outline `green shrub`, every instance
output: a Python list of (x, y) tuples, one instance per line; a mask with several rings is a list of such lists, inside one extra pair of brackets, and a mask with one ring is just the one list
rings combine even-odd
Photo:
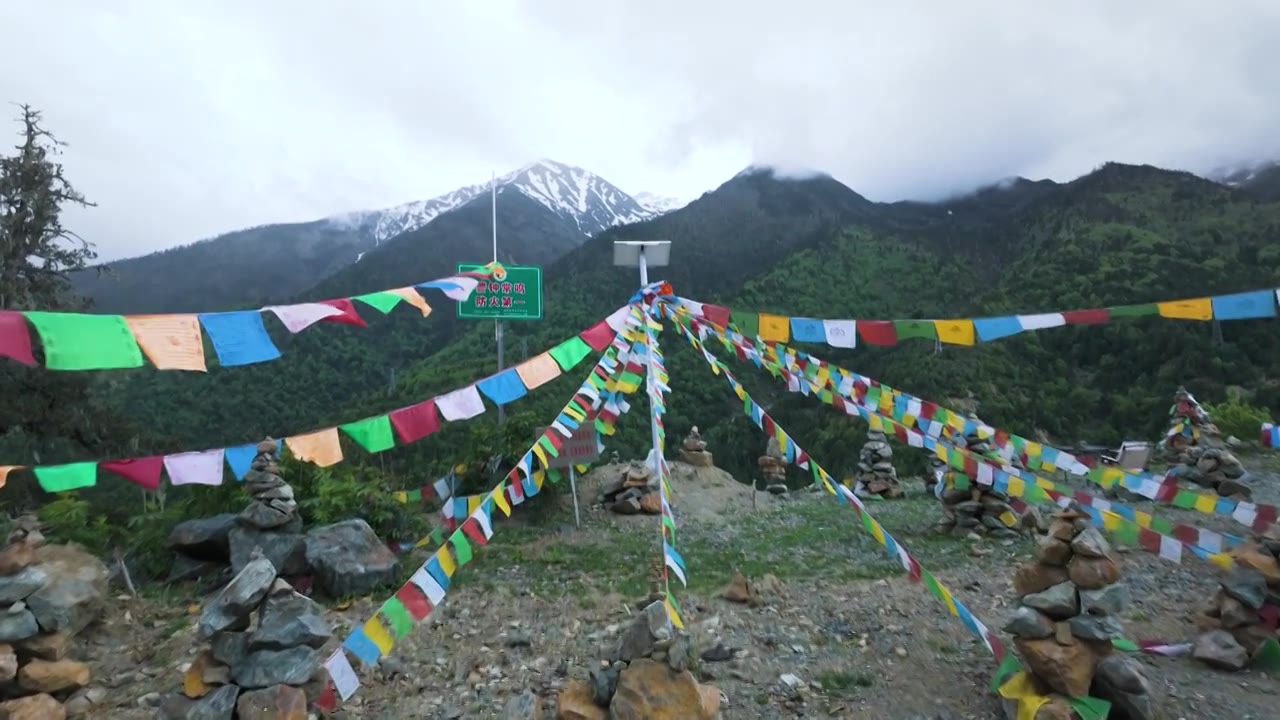
[(1206, 407), (1211, 419), (1224, 436), (1235, 436), (1243, 440), (1256, 440), (1259, 436), (1261, 424), (1271, 421), (1268, 411), (1249, 404), (1241, 399), (1233, 398), (1219, 404)]

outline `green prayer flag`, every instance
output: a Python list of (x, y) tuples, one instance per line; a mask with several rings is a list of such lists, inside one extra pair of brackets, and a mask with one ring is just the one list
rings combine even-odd
[(404, 299), (401, 296), (393, 293), (383, 291), (354, 296), (352, 300), (359, 300), (385, 314), (389, 313), (393, 309)]
[(473, 557), (472, 549), (468, 540), (462, 532), (455, 532), (449, 539), (449, 543), (453, 545), (456, 557), (456, 563), (458, 567), (465, 565), (471, 561)]
[(1115, 539), (1123, 543), (1130, 545), (1139, 545), (1139, 528), (1136, 523), (1124, 519), (1113, 532)]
[(1021, 665), (1015, 653), (1007, 652), (1004, 658), (998, 667), (994, 675), (990, 684), (990, 688), (992, 692), (997, 692), (1001, 685), (1012, 675), (1022, 669)]
[(675, 610), (677, 615), (683, 619), (683, 614), (682, 610), (680, 606), (677, 602), (673, 594), (668, 589), (666, 597), (667, 600)]
[(965, 457), (961, 452), (957, 451), (948, 450), (947, 462), (949, 466), (959, 471), (964, 471)]
[(413, 621), (407, 610), (399, 599), (391, 596), (383, 605), (381, 611), (394, 635), (398, 639), (405, 637), (413, 629)]
[(665, 513), (663, 513), (661, 523), (667, 527), (670, 533), (671, 538), (670, 542), (674, 544), (676, 536), (676, 530), (672, 519)]
[(1138, 652), (1140, 649), (1138, 645), (1126, 638), (1120, 637), (1122, 638), (1113, 638), (1112, 643), (1113, 647), (1124, 652)]
[(552, 443), (547, 435), (543, 434), (537, 441), (537, 445), (541, 446), (549, 457), (558, 457), (558, 451)]
[(971, 485), (970, 480), (967, 476), (962, 473), (953, 473), (953, 489), (962, 490), (970, 489)]
[(560, 481), (562, 476), (560, 470), (556, 469), (548, 469), (544, 472), (546, 477), (551, 483), (556, 484)]
[(388, 415), (382, 415), (338, 426), (344, 432), (368, 452), (373, 453), (381, 452), (394, 446), (392, 427)]
[(1251, 663), (1252, 667), (1259, 669), (1275, 677), (1280, 677), (1280, 643), (1274, 638), (1268, 638), (1258, 650)]
[(927, 570), (921, 570), (921, 577), (926, 587), (934, 597), (941, 600), (943, 596), (941, 589), (936, 580)]
[(1103, 699), (1091, 697), (1079, 697), (1070, 699), (1070, 703), (1074, 711), (1079, 715), (1082, 720), (1105, 720), (1110, 713), (1111, 703)]
[(422, 501), (422, 492), (421, 488), (408, 491), (408, 501), (417, 503)]
[(1152, 526), (1149, 528), (1163, 535), (1172, 535), (1174, 531), (1174, 526), (1172, 522), (1166, 518), (1153, 516), (1150, 525)]
[(749, 339), (757, 337), (759, 333), (759, 318), (758, 314), (749, 312), (731, 310), (730, 319), (731, 324), (735, 326), (739, 332)]
[(63, 465), (41, 466), (36, 466), (33, 470), (41, 487), (47, 492), (53, 493), (70, 491), (96, 485), (97, 463), (90, 461)]
[(936, 326), (931, 320), (895, 320), (893, 323), (899, 340), (912, 338), (927, 339), (937, 339)]
[(1172, 501), (1173, 506), (1184, 509), (1193, 509), (1197, 498), (1197, 493), (1189, 490), (1178, 490)]
[(1125, 305), (1108, 308), (1108, 315), (1113, 318), (1120, 317), (1133, 317), (1152, 316), (1160, 314), (1156, 304), (1137, 304), (1133, 305)]
[(821, 401), (826, 404), (832, 404), (834, 396), (831, 390), (824, 389), (819, 392), (818, 396)]
[(143, 366), (142, 353), (123, 316), (41, 312), (33, 311), (22, 313), (36, 328), (44, 349), (47, 368), (54, 370), (80, 370), (134, 368)]
[(564, 371), (570, 370), (586, 357), (591, 354), (592, 350), (588, 344), (577, 335), (564, 341), (549, 351), (550, 355)]

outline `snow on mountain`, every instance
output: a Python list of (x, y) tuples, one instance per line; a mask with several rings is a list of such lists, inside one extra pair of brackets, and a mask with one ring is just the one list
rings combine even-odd
[(1232, 187), (1239, 187), (1248, 185), (1259, 177), (1280, 168), (1280, 162), (1274, 161), (1263, 161), (1240, 166), (1220, 168), (1207, 174), (1207, 179)]
[(674, 197), (664, 196), (653, 193), (645, 192), (641, 192), (632, 197), (643, 207), (652, 212), (655, 216), (672, 212), (685, 206), (688, 202)]
[[(591, 236), (616, 225), (643, 221), (669, 211), (647, 206), (597, 175), (578, 167), (542, 159), (496, 179), (500, 189), (514, 188), (561, 216), (574, 221), (584, 234)], [(347, 214), (330, 218), (331, 222), (371, 227), (374, 238), (379, 243), (399, 234), (420, 228), (436, 217), (490, 192), (491, 184), (486, 182), (463, 187), (433, 199), (413, 202), (383, 210)]]

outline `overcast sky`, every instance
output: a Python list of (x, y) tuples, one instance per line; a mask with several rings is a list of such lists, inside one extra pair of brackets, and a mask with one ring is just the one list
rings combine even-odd
[(650, 191), (692, 199), (751, 163), (824, 170), (872, 199), (932, 199), (1013, 175), (1069, 180), (1110, 159), (1202, 171), (1280, 155), (1280, 3), (1276, 0), (1078, 0), (1068, 3), (992, 1), (546, 0), (305, 0), (0, 0), (5, 66), (0, 73), (0, 100), (31, 103), (45, 112), (47, 126), (70, 145), (64, 157), (70, 178), (98, 207), (68, 220), (109, 259), (148, 252), (250, 225), (307, 219), (432, 197), (544, 156), (590, 169), (629, 192)]

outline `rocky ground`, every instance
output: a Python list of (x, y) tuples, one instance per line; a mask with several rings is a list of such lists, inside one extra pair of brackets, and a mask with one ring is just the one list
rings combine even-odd
[[(996, 666), (987, 654), (923, 587), (910, 584), (845, 506), (826, 495), (801, 491), (780, 499), (752, 492), (719, 472), (676, 465), (673, 504), (679, 519), (678, 545), (688, 565), (690, 588), (676, 590), (701, 650), (719, 643), (735, 651), (735, 660), (702, 662), (698, 674), (721, 690), (723, 718), (838, 718), (945, 719), (998, 718), (999, 704), (987, 685)], [(459, 574), (444, 606), (399, 644), (379, 669), (361, 671), (362, 688), (337, 717), (374, 719), (503, 718), (503, 705), (527, 689), (539, 694), (550, 711), (556, 692), (606, 654), (639, 607), (661, 552), (657, 517), (640, 515), (624, 517), (589, 507), (601, 477), (598, 471), (580, 481), (583, 527), (575, 530), (566, 491), (563, 512), (535, 525), (516, 519), (497, 524), (494, 540)], [(140, 598), (116, 597), (108, 620), (85, 631), (78, 656), (91, 663), (96, 685), (107, 689), (104, 718), (153, 718), (157, 695), (181, 688), (183, 668), (195, 658), (194, 628), (203, 588), (187, 585)], [(941, 538), (929, 530), (940, 514), (936, 499), (924, 495), (921, 480), (903, 480), (907, 498), (874, 503), (873, 514), (987, 624), (998, 628), (1015, 602), (1009, 575), (1031, 553), (1027, 540), (984, 541)], [(1133, 589), (1134, 607), (1122, 618), (1131, 638), (1185, 641), (1195, 635), (1188, 615), (1216, 591), (1215, 570), (1193, 560), (1179, 567), (1137, 550), (1120, 549), (1125, 580)], [(1251, 720), (1274, 717), (1280, 682), (1256, 673), (1221, 674), (1187, 659), (1144, 657), (1168, 718)], [(718, 597), (736, 569), (755, 580), (772, 573), (784, 586), (780, 594), (763, 607), (751, 608)], [(382, 597), (330, 609), (339, 637), (374, 612)], [(406, 557), (405, 577), (422, 557)], [(1193, 513), (1177, 513), (1180, 519), (1206, 520)], [(1258, 500), (1276, 498), (1268, 485)], [(1263, 474), (1255, 482), (1274, 484), (1274, 477)]]

